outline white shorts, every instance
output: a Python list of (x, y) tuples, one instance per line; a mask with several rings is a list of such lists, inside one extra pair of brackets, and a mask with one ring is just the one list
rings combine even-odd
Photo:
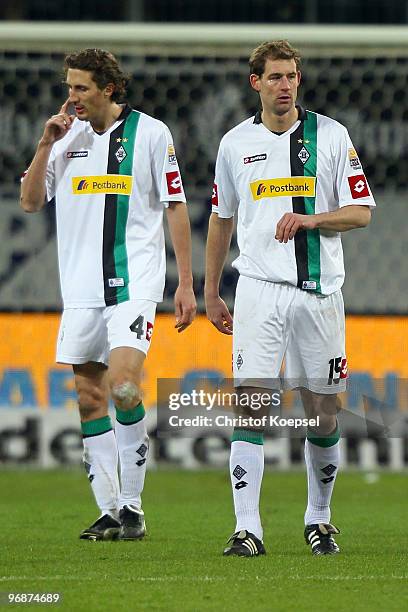
[(56, 361), (60, 363), (73, 364), (83, 364), (91, 361), (108, 364), (110, 351), (115, 348), (122, 347), (130, 347), (141, 351), (147, 355), (152, 335), (157, 303), (149, 300), (134, 300), (103, 308), (71, 308), (63, 311), (57, 342), (57, 350)]
[(234, 313), (233, 354), (233, 369), (235, 386), (252, 386), (276, 389), (281, 387), (281, 370), (284, 363), (284, 389), (291, 389), (302, 387), (317, 393), (331, 394), (346, 391), (347, 363), (345, 352), (345, 323), (343, 297), (340, 290), (328, 296), (323, 296), (305, 291), (288, 284), (267, 282), (240, 275), (237, 286)]

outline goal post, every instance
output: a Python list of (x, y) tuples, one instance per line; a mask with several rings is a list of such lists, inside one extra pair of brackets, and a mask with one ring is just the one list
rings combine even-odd
[(295, 25), (279, 24), (263, 25), (211, 24), (115, 23), (59, 22), (32, 22), (8, 21), (0, 23), (0, 50), (22, 51), (29, 49), (33, 51), (66, 52), (84, 46), (103, 45), (118, 53), (128, 53), (165, 52), (171, 55), (182, 53), (215, 52), (222, 50), (231, 54), (245, 54), (249, 49), (265, 40), (288, 39), (302, 51), (331, 55), (338, 52), (352, 56), (375, 55), (383, 51), (389, 54), (406, 53), (408, 44), (408, 26), (314, 25)]

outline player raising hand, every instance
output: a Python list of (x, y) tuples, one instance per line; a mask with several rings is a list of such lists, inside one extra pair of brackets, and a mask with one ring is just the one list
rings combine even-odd
[[(61, 285), (64, 306), (57, 347), (57, 362), (73, 365), (83, 437), (85, 467), (101, 516), (80, 534), (82, 539), (99, 540), (115, 539), (136, 540), (145, 536), (145, 524), (141, 501), (149, 449), (141, 387), (142, 368), (152, 340), (157, 302), (162, 300), (165, 277), (163, 214), (165, 209), (178, 267), (179, 283), (175, 296), (176, 326), (179, 332), (185, 330), (194, 319), (196, 307), (192, 284), (190, 228), (182, 182), (170, 132), (165, 124), (128, 106), (124, 101), (128, 79), (111, 53), (98, 49), (88, 49), (66, 57), (64, 67), (69, 96), (58, 113), (47, 121), (34, 158), (22, 183), (20, 204), (27, 213), (40, 210), (46, 200), (56, 202), (58, 250)], [(110, 396), (116, 408), (116, 424), (114, 433), (108, 410)], [(68, 112), (71, 104), (76, 114)], [(118, 458), (120, 463), (120, 480), (118, 473)]]

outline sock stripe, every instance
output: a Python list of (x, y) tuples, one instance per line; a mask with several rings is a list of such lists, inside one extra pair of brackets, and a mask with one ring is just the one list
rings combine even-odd
[(235, 428), (232, 435), (231, 442), (240, 441), (247, 442), (253, 444), (259, 445), (263, 445), (264, 441), (262, 432), (256, 432), (249, 430)]
[(85, 422), (81, 422), (81, 427), (83, 438), (97, 436), (106, 433), (112, 429), (112, 425), (111, 420), (109, 415), (103, 417), (89, 421)]
[(326, 436), (320, 436), (315, 433), (308, 428), (307, 434), (307, 438), (309, 442), (315, 445), (323, 448), (327, 448), (335, 445), (339, 441), (340, 437), (340, 429), (337, 423), (335, 430), (331, 433)]
[(137, 406), (130, 410), (122, 410), (116, 407), (116, 419), (120, 424), (125, 425), (131, 425), (136, 423), (142, 420), (145, 416), (145, 410), (142, 402)]

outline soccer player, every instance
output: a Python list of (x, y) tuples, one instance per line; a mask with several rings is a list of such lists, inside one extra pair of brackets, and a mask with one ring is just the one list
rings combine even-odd
[[(301, 78), (299, 53), (285, 40), (263, 43), (253, 51), (250, 60), (250, 85), (260, 96), (261, 110), (231, 130), (222, 138), (218, 152), (208, 237), (205, 293), (208, 318), (220, 332), (233, 335), (233, 365), (235, 385), (248, 394), (276, 388), (284, 358), (286, 388), (299, 388), (307, 419), (316, 419), (315, 427), (309, 427), (305, 444), (308, 491), (304, 536), (314, 555), (338, 553), (339, 549), (332, 535), (340, 531), (330, 523), (330, 502), (339, 464), (339, 431), (336, 416), (336, 394), (345, 390), (347, 367), (345, 348), (344, 308), (341, 289), (345, 277), (340, 232), (367, 226), (375, 204), (359, 159), (345, 127), (336, 121), (296, 105), (297, 93)], [(231, 447), (230, 472), (237, 525), (225, 551), (225, 555), (254, 556), (265, 553), (259, 509), (259, 498), (264, 466), (262, 427), (234, 428)], [(239, 254), (233, 265), (239, 272), (233, 319), (219, 294), (219, 282), (228, 251), (236, 212)]]
[[(47, 121), (32, 162), (22, 182), (21, 205), (26, 212), (38, 212), (47, 200), (55, 200), (60, 276), (64, 308), (57, 343), (57, 362), (73, 365), (84, 446), (84, 463), (101, 516), (79, 536), (89, 540), (136, 540), (145, 536), (145, 522), (141, 502), (149, 446), (140, 386), (143, 364), (151, 342), (157, 303), (162, 300), (165, 277), (165, 255), (162, 212), (165, 207), (179, 274), (179, 284), (175, 294), (176, 329), (181, 332), (191, 324), (195, 315), (196, 304), (192, 286), (190, 227), (181, 178), (170, 131), (165, 124), (124, 104), (128, 80), (112, 53), (99, 49), (87, 49), (65, 57), (64, 70), (69, 96), (58, 113)], [(114, 431), (108, 411), (109, 395), (116, 407), (116, 422)], [(118, 474), (118, 458), (120, 466), (120, 482)]]

